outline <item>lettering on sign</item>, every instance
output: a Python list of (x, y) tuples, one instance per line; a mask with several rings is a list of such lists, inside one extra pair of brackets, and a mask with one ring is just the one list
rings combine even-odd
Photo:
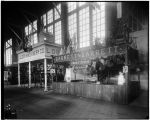
[(123, 46), (117, 46), (106, 48), (105, 48), (98, 50), (89, 51), (79, 52), (68, 54), (63, 55), (59, 56), (56, 56), (55, 58), (55, 62), (68, 61), (75, 61), (82, 60), (91, 59), (95, 59), (96, 57), (105, 56), (110, 56), (118, 54), (125, 54), (126, 52), (126, 50), (127, 46), (125, 45), (121, 45)]
[[(46, 52), (48, 56), (49, 56), (53, 54), (53, 55), (57, 55), (59, 53), (59, 50), (57, 48), (50, 48), (50, 47), (48, 47), (46, 49), (44, 47), (43, 48), (36, 49), (28, 53), (27, 52), (25, 52), (18, 55), (18, 57), (20, 59), (28, 58), (29, 57), (35, 56)], [(62, 56), (63, 57), (63, 56)], [(62, 59), (63, 59), (63, 58)]]
[(30, 51), (32, 52), (27, 53), (19, 54), (19, 59), (21, 59), (33, 56), (44, 53), (44, 48), (39, 48), (41, 49)]

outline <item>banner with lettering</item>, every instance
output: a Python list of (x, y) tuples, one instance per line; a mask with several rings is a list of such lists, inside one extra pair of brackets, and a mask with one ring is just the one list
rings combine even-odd
[(127, 49), (127, 45), (123, 45), (121, 46), (116, 46), (107, 48), (103, 48), (98, 50), (91, 50), (79, 52), (77, 52), (70, 54), (66, 54), (58, 56), (55, 57), (55, 63), (60, 62), (69, 61), (74, 62), (79, 61), (90, 60), (94, 59), (98, 57), (110, 56), (114, 55), (125, 54)]

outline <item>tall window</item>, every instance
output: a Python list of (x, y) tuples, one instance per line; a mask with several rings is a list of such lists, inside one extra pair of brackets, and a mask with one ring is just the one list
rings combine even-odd
[(94, 46), (95, 44), (95, 40), (97, 40), (101, 43), (104, 43), (105, 35), (105, 3), (103, 2), (96, 2), (100, 7), (100, 9), (96, 8), (92, 10), (92, 14), (93, 18), (92, 16), (93, 20), (92, 18), (93, 23), (92, 21), (93, 25), (92, 23), (93, 30), (92, 32), (93, 36), (92, 37)]
[(37, 37), (37, 33), (34, 33), (33, 36), (33, 40), (34, 40), (33, 44), (36, 44), (38, 41)]
[(75, 12), (74, 14), (70, 15), (68, 19), (69, 23), (69, 35), (71, 39), (72, 43), (72, 46), (75, 48), (77, 48), (77, 16)]
[(33, 33), (32, 32), (32, 28), (30, 23), (29, 28), (29, 34)]
[(31, 35), (27, 38), (30, 40), (31, 40), (31, 45), (33, 45), (37, 43), (38, 43), (37, 34), (38, 33), (35, 33)]
[[(69, 2), (68, 5), (68, 20), (69, 32), (71, 37), (72, 37), (74, 32), (75, 34), (77, 30), (79, 30), (76, 35), (77, 35), (79, 40), (73, 41), (73, 44), (76, 44), (77, 41), (77, 45), (78, 43), (80, 48), (91, 46), (90, 45), (92, 42), (95, 46), (95, 42), (97, 39), (99, 43), (104, 43), (105, 37), (105, 2), (89, 2), (89, 4), (86, 4), (86, 2), (77, 2), (77, 6), (75, 3), (76, 2)], [(90, 37), (90, 34), (92, 36)], [(89, 27), (91, 26), (92, 28)]]
[(34, 22), (25, 27), (25, 36), (28, 38), (29, 44), (33, 45), (34, 44), (38, 43), (37, 32), (37, 20), (34, 20), (36, 21), (32, 21)]
[(37, 29), (37, 21), (36, 19), (33, 23), (33, 31), (34, 33)]
[(48, 32), (52, 33), (53, 35), (53, 25), (49, 26), (48, 27)]
[(80, 42), (79, 45), (80, 43), (80, 48), (89, 46), (90, 45), (89, 32), (89, 7), (87, 7), (79, 11), (79, 38)]
[(53, 22), (53, 10), (52, 8), (49, 12), (48, 10), (47, 17), (48, 24)]
[(60, 44), (62, 44), (61, 39), (61, 21), (60, 21), (56, 23), (55, 24), (55, 43)]
[(29, 44), (33, 45), (34, 43), (34, 35), (33, 34), (29, 36), (28, 39), (32, 41), (30, 41), (31, 43)]
[(56, 6), (59, 11), (59, 12), (58, 14), (58, 12), (55, 7), (54, 11), (55, 9), (55, 19), (56, 21), (59, 17), (60, 19), (60, 17), (59, 13), (61, 14), (61, 4), (60, 4)]
[[(61, 11), (61, 4), (59, 4), (55, 7), (57, 7), (57, 10), (56, 8), (52, 9), (51, 8), (48, 12), (41, 16), (43, 20), (44, 21), (45, 21), (44, 30), (46, 32), (52, 33), (55, 37), (54, 36), (55, 40), (55, 43), (60, 44), (62, 44), (62, 40), (61, 27), (61, 21), (60, 19), (61, 15), (60, 17)], [(58, 12), (59, 10), (59, 14)], [(45, 20), (43, 19), (45, 18)], [(45, 17), (44, 16), (45, 14)]]
[(6, 43), (6, 65), (11, 65), (12, 63), (12, 39), (9, 39)]
[(44, 26), (46, 26), (46, 14), (44, 14), (42, 19), (43, 21)]
[(76, 2), (68, 2), (68, 12), (70, 12), (76, 9)]

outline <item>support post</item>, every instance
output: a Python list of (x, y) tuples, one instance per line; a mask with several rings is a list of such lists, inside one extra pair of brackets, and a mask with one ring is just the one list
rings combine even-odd
[(44, 69), (45, 81), (45, 86), (44, 91), (48, 91), (47, 86), (47, 59), (45, 57), (44, 62)]
[(128, 66), (128, 72), (126, 74), (125, 72), (125, 77), (126, 83), (125, 81), (126, 91), (126, 103), (128, 103), (128, 98), (129, 92), (129, 69), (128, 58), (129, 60), (128, 55), (128, 44), (126, 47), (125, 61), (125, 66)]
[(31, 62), (29, 62), (29, 88), (31, 88)]
[(20, 64), (18, 62), (18, 87), (22, 86), (20, 84)]

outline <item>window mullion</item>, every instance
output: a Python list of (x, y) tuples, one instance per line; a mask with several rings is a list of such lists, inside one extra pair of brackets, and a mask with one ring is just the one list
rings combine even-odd
[[(80, 41), (79, 34), (80, 36), (79, 27), (79, 10), (77, 10), (77, 49), (81, 48), (80, 47)], [(78, 3), (77, 6), (78, 8)]]
[(92, 25), (93, 27), (92, 14), (92, 8), (89, 4), (89, 23), (92, 23), (90, 24), (89, 25), (90, 30), (89, 28), (90, 39), (89, 37), (90, 41), (90, 46), (94, 45), (93, 44), (93, 38), (92, 40), (93, 36), (92, 38), (93, 33), (92, 35), (93, 28)]

